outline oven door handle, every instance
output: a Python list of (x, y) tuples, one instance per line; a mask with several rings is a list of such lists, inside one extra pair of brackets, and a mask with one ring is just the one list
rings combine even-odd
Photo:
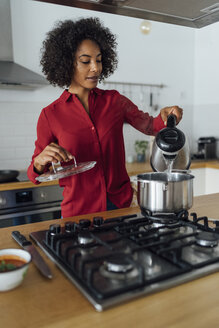
[(55, 207), (45, 208), (30, 211), (18, 212), (9, 214), (1, 215), (0, 216), (0, 220), (2, 219), (15, 218), (28, 215), (44, 213), (56, 211), (60, 211), (61, 209), (60, 205)]

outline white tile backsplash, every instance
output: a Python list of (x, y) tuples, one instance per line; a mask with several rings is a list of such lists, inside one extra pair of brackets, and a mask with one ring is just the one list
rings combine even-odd
[(5, 137), (9, 135), (9, 136), (13, 136), (14, 134), (14, 129), (13, 125), (11, 125), (5, 124), (4, 120), (3, 118), (0, 122), (0, 139), (1, 141), (1, 137)]
[(4, 169), (21, 170), (27, 170), (25, 169), (29, 166), (30, 162), (31, 161), (24, 158), (22, 159), (17, 159), (9, 160), (9, 159), (2, 161), (0, 161), (0, 169)]
[(0, 102), (0, 169), (15, 169), (22, 170), (27, 169), (31, 160), (32, 155), (34, 150), (34, 144), (36, 137), (36, 126), (39, 114), (42, 109), (45, 105), (45, 103), (37, 102), (16, 102)]
[(7, 159), (11, 161), (12, 160), (15, 158), (16, 149), (14, 147), (12, 148), (8, 147), (7, 149), (5, 148), (0, 149), (0, 154), (1, 152), (0, 158), (0, 162), (1, 160), (5, 160)]
[(20, 147), (16, 148), (15, 153), (15, 159), (17, 159), (30, 158), (30, 154), (32, 154), (34, 149), (32, 148), (34, 147), (25, 147), (25, 145), (22, 146), (24, 147)]
[[(8, 135), (8, 136), (1, 137), (0, 142), (0, 148), (1, 150), (5, 148), (9, 148), (10, 149), (14, 147), (18, 144), (26, 144), (26, 137), (24, 136), (12, 136)], [(0, 153), (0, 158), (2, 157)]]
[(27, 122), (25, 125), (23, 120), (20, 126), (18, 123), (16, 126), (16, 128), (14, 132), (15, 132), (17, 136), (35, 136), (36, 134), (36, 123), (37, 119), (34, 123), (30, 124), (30, 122)]

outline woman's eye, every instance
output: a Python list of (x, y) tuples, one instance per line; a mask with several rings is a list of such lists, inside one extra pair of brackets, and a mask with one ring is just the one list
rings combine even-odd
[[(90, 64), (90, 61), (83, 61), (80, 63), (86, 64)], [(96, 60), (97, 63), (101, 63), (103, 61), (101, 60)]]

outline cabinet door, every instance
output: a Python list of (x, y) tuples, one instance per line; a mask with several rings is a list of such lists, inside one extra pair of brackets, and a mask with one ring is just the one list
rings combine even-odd
[(217, 193), (219, 192), (219, 170), (217, 169), (210, 168), (206, 168), (205, 187), (205, 192), (206, 194)]
[(204, 195), (206, 193), (205, 191), (206, 187), (205, 170), (207, 169), (203, 168), (199, 168), (201, 169), (193, 169), (191, 173), (194, 175), (193, 187), (194, 193), (193, 191), (194, 196)]
[(191, 173), (195, 176), (193, 185), (194, 187), (194, 196), (204, 195), (205, 194), (218, 193), (219, 191), (219, 171), (218, 169), (208, 168), (203, 168), (199, 169), (193, 169)]

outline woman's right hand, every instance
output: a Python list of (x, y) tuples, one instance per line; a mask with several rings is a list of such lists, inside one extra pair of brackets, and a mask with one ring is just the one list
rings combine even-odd
[(35, 157), (34, 162), (34, 167), (39, 174), (43, 173), (44, 169), (47, 164), (52, 162), (56, 163), (61, 162), (67, 162), (74, 158), (73, 157), (68, 151), (57, 144), (56, 143), (52, 143), (47, 146), (44, 149), (39, 155)]

